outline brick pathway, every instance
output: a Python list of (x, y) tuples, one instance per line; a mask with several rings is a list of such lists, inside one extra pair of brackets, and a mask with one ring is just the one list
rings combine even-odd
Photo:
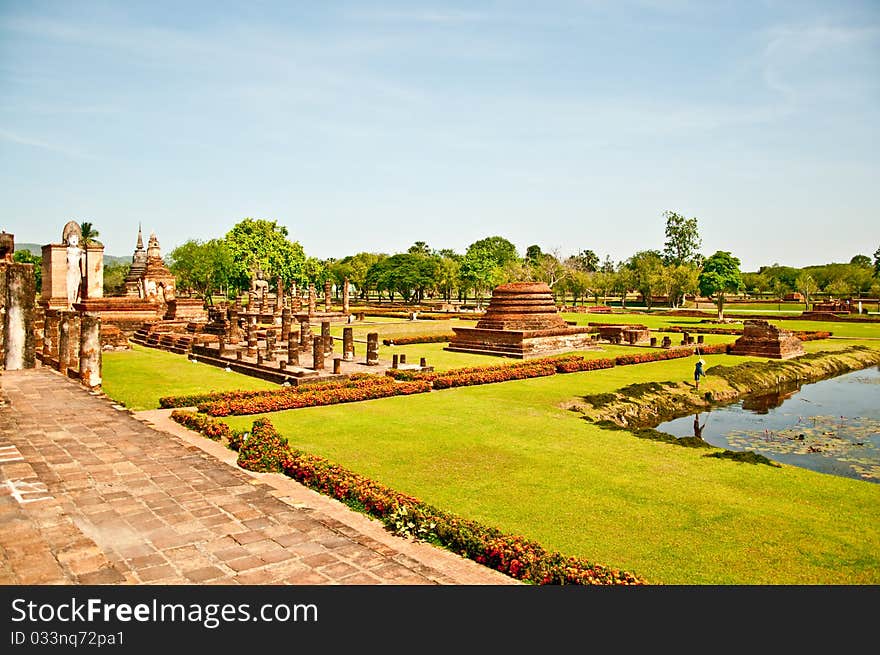
[(518, 584), (513, 579), (437, 548), (390, 535), (380, 524), (279, 474), (254, 474), (235, 467), (232, 452), (171, 422), (163, 411), (132, 414), (48, 368), (0, 373), (0, 584)]

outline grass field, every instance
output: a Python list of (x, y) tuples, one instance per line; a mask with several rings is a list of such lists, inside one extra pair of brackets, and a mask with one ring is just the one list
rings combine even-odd
[[(275, 413), (269, 417), (294, 446), (322, 456), (439, 507), (536, 540), (553, 549), (638, 573), (656, 584), (880, 584), (880, 484), (816, 473), (795, 467), (776, 468), (702, 457), (707, 451), (638, 439), (625, 432), (604, 431), (566, 409), (577, 396), (613, 390), (634, 382), (690, 379), (693, 357), (606, 370), (432, 392), (421, 395)], [(148, 405), (160, 395), (216, 387), (223, 382), (246, 389), (265, 384), (166, 353), (140, 350), (105, 355), (105, 390)], [(441, 343), (394, 347), (392, 352), (421, 353), (437, 366), (453, 367), (500, 360), (445, 352)], [(836, 349), (858, 342), (880, 348), (880, 326), (844, 325), (859, 341), (844, 339), (807, 342), (807, 351)], [(386, 338), (412, 330), (448, 330), (455, 323), (390, 321), (363, 327)], [(653, 327), (700, 319), (614, 315), (614, 321), (643, 322)], [(841, 324), (808, 322), (799, 328), (786, 321), (785, 328), (838, 330)], [(745, 359), (715, 354), (705, 357), (708, 365), (739, 363)], [(248, 428), (255, 416), (227, 419), (235, 428)], [(633, 348), (609, 347), (590, 356), (607, 356)], [(608, 316), (571, 315), (601, 322)], [(707, 335), (707, 339), (734, 340), (734, 336)], [(162, 390), (132, 391), (158, 383)]]

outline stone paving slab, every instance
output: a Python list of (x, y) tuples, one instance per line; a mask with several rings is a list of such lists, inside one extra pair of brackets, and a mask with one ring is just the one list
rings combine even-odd
[(169, 420), (170, 409), (133, 414), (44, 366), (32, 370), (0, 372), (0, 584), (452, 584), (520, 584), (507, 576), (428, 544), (406, 540), (388, 533), (381, 524), (282, 475), (250, 473), (236, 466), (233, 452)]

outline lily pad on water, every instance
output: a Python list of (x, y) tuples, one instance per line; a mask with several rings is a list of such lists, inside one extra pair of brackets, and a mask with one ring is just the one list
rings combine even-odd
[(726, 435), (729, 446), (737, 450), (755, 449), (773, 456), (798, 455), (816, 455), (848, 465), (863, 479), (880, 480), (880, 420), (873, 418), (833, 416), (815, 416), (811, 417), (800, 417), (791, 425), (782, 429), (733, 430)]

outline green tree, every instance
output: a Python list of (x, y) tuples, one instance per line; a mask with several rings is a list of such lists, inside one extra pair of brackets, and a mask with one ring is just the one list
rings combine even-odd
[(700, 258), (699, 251), (701, 244), (696, 217), (687, 218), (673, 211), (666, 211), (662, 214), (666, 220), (665, 233), (666, 239), (664, 243), (663, 256), (665, 263), (674, 265), (697, 264)]
[(533, 265), (537, 264), (539, 260), (543, 253), (542, 249), (537, 245), (531, 245), (526, 248), (525, 258), (527, 262)]
[(740, 269), (740, 260), (727, 251), (718, 251), (704, 261), (698, 280), (700, 292), (705, 296), (714, 299), (718, 309), (718, 321), (724, 321), (723, 310), (726, 295), (738, 293), (743, 287)]
[(189, 240), (171, 251), (168, 256), (169, 268), (175, 275), (178, 289), (183, 289), (196, 293), (210, 303), (215, 292), (226, 290), (235, 274), (235, 264), (226, 239), (213, 239), (206, 242), (198, 240)]
[(601, 270), (593, 273), (589, 274), (589, 287), (594, 297), (596, 304), (599, 305), (599, 299), (601, 296), (601, 305), (607, 304), (607, 298), (617, 283), (617, 272)]
[[(87, 221), (80, 223), (81, 236), (81, 240), (80, 244), (83, 248), (84, 270), (89, 272), (89, 257), (88, 246), (101, 245), (97, 238), (101, 235), (94, 227), (92, 223)], [(82, 286), (81, 297), (86, 299), (88, 291), (85, 277), (82, 281)]]
[(516, 248), (510, 241), (499, 236), (491, 236), (473, 243), (468, 247), (461, 264), (460, 271), (460, 280), (465, 289), (472, 288), (478, 297), (495, 287), (503, 278), (503, 266), (518, 259)]
[(873, 269), (874, 267), (874, 274), (876, 277), (880, 277), (880, 247), (878, 247), (874, 254)]
[(110, 263), (104, 266), (103, 273), (103, 292), (105, 296), (118, 296), (125, 295), (126, 290), (125, 279), (131, 267), (131, 263), (122, 262), (117, 263)]
[(447, 301), (451, 300), (453, 291), (457, 286), (459, 277), (461, 257), (438, 256), (438, 260), (435, 283), (437, 290), (443, 297)]
[(809, 309), (810, 298), (819, 290), (819, 286), (813, 277), (809, 273), (803, 272), (796, 278), (796, 289), (803, 295), (805, 306), (805, 310)]
[(280, 276), (287, 288), (292, 282), (304, 286), (310, 279), (306, 271), (306, 257), (301, 245), (297, 242), (288, 240), (288, 229), (274, 221), (262, 219), (245, 218), (234, 226), (225, 236), (226, 244), (232, 256), (233, 262), (232, 284), (239, 289), (248, 289), (252, 277), (258, 268), (262, 270), (265, 278), (270, 280)]
[(631, 288), (638, 291), (647, 307), (650, 310), (656, 289), (662, 286), (662, 278), (663, 260), (661, 254), (654, 250), (639, 251), (631, 256), (624, 265), (630, 274)]
[(34, 255), (29, 250), (18, 250), (13, 253), (13, 261), (18, 263), (33, 264), (34, 268), (35, 283), (37, 293), (41, 292), (42, 284), (42, 257)]
[(857, 254), (850, 259), (850, 264), (861, 267), (866, 268), (872, 268), (872, 262), (870, 258), (866, 255), (862, 254)]
[(578, 270), (584, 272), (594, 272), (598, 270), (599, 266), (599, 256), (592, 250), (586, 249), (577, 254), (570, 257), (566, 260), (566, 264), (570, 266), (574, 270)]
[(545, 282), (555, 293), (557, 285), (566, 278), (568, 272), (566, 268), (559, 258), (557, 253), (543, 253), (532, 267), (534, 280)]
[(422, 241), (416, 241), (407, 251), (408, 254), (427, 255), (431, 254), (431, 250), (426, 242)]
[(834, 280), (826, 287), (826, 292), (833, 297), (840, 299), (850, 298), (852, 291), (852, 286), (850, 282), (842, 278)]
[(420, 302), (424, 299), (425, 291), (434, 284), (437, 271), (437, 258), (409, 253), (402, 253), (393, 255), (374, 264), (368, 273), (368, 278), (379, 292), (387, 291), (392, 301), (395, 293), (399, 293), (405, 302)]

